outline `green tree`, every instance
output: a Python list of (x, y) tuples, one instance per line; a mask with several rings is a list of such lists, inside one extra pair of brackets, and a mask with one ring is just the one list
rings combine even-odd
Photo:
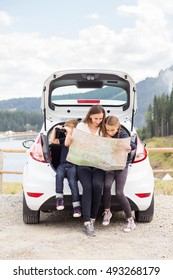
[(154, 137), (154, 136), (159, 137), (164, 136), (168, 136), (173, 134), (173, 88), (170, 95), (168, 95), (164, 93), (162, 95), (158, 96), (154, 96), (153, 105), (149, 105), (146, 115), (146, 126), (142, 129), (141, 134), (143, 138), (142, 139)]
[(41, 128), (43, 120), (42, 116), (40, 113), (34, 112), (14, 111), (4, 110), (0, 110), (0, 120), (1, 118), (0, 127), (0, 131), (6, 131), (10, 130), (18, 132), (26, 131), (30, 130), (34, 130), (38, 132)]

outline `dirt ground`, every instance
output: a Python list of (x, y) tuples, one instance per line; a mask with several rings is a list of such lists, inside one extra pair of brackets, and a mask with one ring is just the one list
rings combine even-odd
[(149, 223), (138, 223), (136, 229), (130, 233), (124, 233), (123, 229), (125, 225), (125, 217), (123, 212), (113, 212), (113, 217), (109, 226), (104, 228), (101, 224), (102, 219), (99, 215), (96, 226), (96, 237), (88, 237), (83, 232), (83, 225), (82, 218), (78, 218), (74, 219), (71, 212), (66, 210), (49, 213), (41, 213), (41, 222), (36, 225), (27, 225), (23, 223), (22, 214), (22, 195), (6, 195), (2, 194), (0, 198), (0, 260), (35, 260), (64, 260), (68, 259), (73, 260), (77, 259), (84, 260), (105, 260), (112, 259), (123, 260), (148, 259), (173, 260), (173, 223), (172, 214), (173, 196), (167, 196), (159, 195), (155, 196), (155, 213), (153, 221)]

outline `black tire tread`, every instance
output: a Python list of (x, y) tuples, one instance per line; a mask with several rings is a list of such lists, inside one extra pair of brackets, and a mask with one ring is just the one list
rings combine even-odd
[(38, 224), (40, 220), (40, 211), (34, 211), (29, 208), (26, 203), (25, 195), (23, 193), (23, 222), (26, 224)]
[(145, 223), (150, 222), (152, 221), (154, 214), (154, 193), (151, 201), (151, 203), (148, 209), (144, 211), (135, 211), (135, 217), (137, 222)]

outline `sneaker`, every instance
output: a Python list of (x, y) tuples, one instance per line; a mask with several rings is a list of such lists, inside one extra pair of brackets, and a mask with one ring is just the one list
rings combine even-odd
[(57, 198), (56, 201), (56, 209), (59, 210), (63, 210), (64, 208), (64, 202), (63, 198)]
[(86, 224), (88, 225), (84, 225), (84, 230), (85, 234), (91, 236), (95, 236), (95, 232), (93, 226), (92, 227), (91, 223)]
[(112, 214), (110, 210), (106, 211), (103, 213), (103, 220), (102, 225), (105, 226), (109, 225), (110, 223), (110, 219), (112, 218)]
[(73, 209), (73, 217), (76, 218), (81, 217), (81, 207), (79, 206), (75, 207)]
[(128, 219), (128, 222), (125, 228), (124, 229), (125, 232), (130, 232), (136, 228), (136, 225), (133, 218), (132, 217)]

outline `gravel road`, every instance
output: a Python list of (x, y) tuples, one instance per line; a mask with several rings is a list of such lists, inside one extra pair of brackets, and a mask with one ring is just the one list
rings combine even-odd
[(74, 219), (70, 211), (64, 210), (64, 213), (56, 211), (48, 214), (41, 212), (41, 220), (40, 224), (34, 225), (27, 225), (23, 223), (22, 216), (22, 195), (12, 195), (0, 194), (0, 260), (26, 260), (30, 259), (45, 260), (71, 259), (92, 260), (103, 260), (114, 259), (119, 260), (136, 259), (140, 260), (157, 259), (162, 260), (173, 259), (173, 220), (172, 215), (173, 211), (173, 196), (155, 195), (155, 215), (153, 221), (149, 223), (138, 223), (134, 232), (124, 234), (123, 230), (125, 223), (125, 217), (123, 212), (114, 212), (111, 223), (107, 228), (101, 225), (102, 216), (99, 217), (96, 225), (96, 237), (87, 237), (82, 231), (82, 218)]

